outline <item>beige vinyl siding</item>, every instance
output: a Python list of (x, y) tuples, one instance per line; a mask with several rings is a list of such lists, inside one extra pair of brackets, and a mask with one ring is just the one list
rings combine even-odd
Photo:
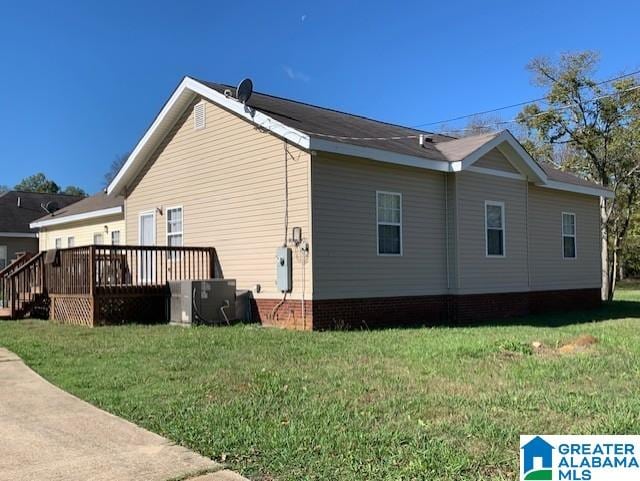
[[(313, 233), (314, 241), (314, 299), (424, 295), (446, 293), (446, 253), (444, 173), (389, 165), (383, 163), (327, 154), (313, 156), (312, 164)], [(376, 190), (402, 193), (402, 256), (378, 256), (377, 247)]]
[[(185, 246), (209, 246), (216, 247), (223, 275), (236, 280), (239, 289), (253, 289), (256, 284), (261, 284), (261, 293), (254, 293), (255, 297), (272, 298), (280, 297), (275, 284), (275, 252), (285, 239), (284, 221), (285, 195), (284, 142), (271, 134), (259, 131), (244, 120), (207, 101), (205, 128), (194, 130), (193, 107), (197, 100), (185, 112), (128, 191), (125, 202), (127, 243), (138, 244), (140, 212), (156, 211), (156, 244), (166, 246), (166, 208), (179, 206), (183, 207), (183, 242)], [(289, 146), (288, 175), (289, 237), (294, 226), (302, 227), (303, 236), (311, 242), (309, 191), (310, 162), (308, 153)], [(303, 267), (301, 256), (294, 254), (292, 299), (302, 296), (302, 279), (304, 270), (306, 297), (312, 294), (310, 255)]]
[[(458, 266), (459, 272), (458, 293), (465, 294), (489, 292), (511, 292), (528, 290), (527, 260), (527, 239), (526, 208), (527, 186), (526, 181), (470, 172), (459, 172), (456, 181), (458, 224)], [(505, 257), (486, 257), (485, 201), (496, 201), (504, 203), (505, 228), (504, 232), (505, 244)]]
[[(599, 199), (595, 197), (558, 191), (531, 185), (529, 191), (529, 215), (531, 286), (532, 290), (587, 288), (599, 288), (601, 283), (600, 270), (600, 236)], [(574, 213), (576, 225), (576, 259), (563, 259), (562, 250), (562, 212)]]
[(497, 148), (495, 148), (476, 161), (473, 165), (479, 167), (513, 173), (519, 173), (509, 161), (503, 153)]
[(68, 237), (74, 237), (75, 241), (75, 247), (78, 247), (93, 244), (93, 235), (99, 233), (103, 235), (105, 245), (111, 244), (111, 231), (120, 230), (120, 235), (121, 243), (125, 244), (125, 222), (121, 214), (95, 219), (90, 219), (41, 229), (39, 236), (41, 251), (55, 248), (55, 238), (62, 238), (62, 248), (68, 248)]

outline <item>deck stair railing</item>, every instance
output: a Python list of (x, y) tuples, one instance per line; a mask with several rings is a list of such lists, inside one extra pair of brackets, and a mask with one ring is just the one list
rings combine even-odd
[[(12, 264), (13, 268), (4, 273), (0, 279), (0, 292), (2, 296), (2, 308), (7, 309), (11, 318), (23, 317), (27, 314), (29, 314), (31, 310), (46, 293), (44, 278), (44, 251), (32, 256), (25, 255)], [(20, 265), (14, 266), (18, 261)]]

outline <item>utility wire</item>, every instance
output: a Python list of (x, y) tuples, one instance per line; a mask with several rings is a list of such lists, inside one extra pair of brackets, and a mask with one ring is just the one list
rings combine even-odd
[[(413, 134), (402, 136), (380, 137), (356, 137), (340, 136), (303, 130), (306, 134), (340, 140), (376, 141), (404, 140), (405, 139), (417, 139), (422, 135), (429, 137), (429, 133), (421, 134)], [(640, 89), (640, 84), (635, 86), (608, 94), (600, 95), (584, 101), (585, 105), (602, 99), (612, 97), (631, 91)], [(558, 112), (580, 105), (574, 102), (563, 106), (545, 110), (522, 118), (521, 120), (526, 120), (538, 117), (551, 112)], [(515, 118), (510, 120), (494, 122), (485, 124), (484, 126), (497, 126), (516, 123), (520, 120)], [(448, 130), (445, 132), (460, 132), (476, 129), (466, 129), (454, 129)], [(633, 75), (628, 73), (626, 76)]]
[[(542, 97), (535, 99), (489, 110), (468, 114), (445, 120), (414, 125), (413, 127), (424, 127), (438, 124), (442, 124), (476, 116), (483, 115), (522, 106), (537, 102), (547, 101), (546, 97)], [(640, 74), (640, 69), (632, 72), (598, 82), (594, 86), (598, 86), (635, 75)]]

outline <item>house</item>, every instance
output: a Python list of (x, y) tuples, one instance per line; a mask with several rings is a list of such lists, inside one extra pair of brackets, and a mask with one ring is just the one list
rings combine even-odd
[(124, 201), (123, 196), (110, 196), (102, 192), (64, 207), (52, 213), (39, 218), (31, 223), (30, 228), (39, 230), (39, 251), (90, 245), (119, 245), (125, 242)]
[(39, 247), (37, 230), (30, 228), (31, 222), (50, 211), (65, 207), (80, 200), (82, 197), (69, 195), (18, 191), (10, 191), (0, 194), (0, 272), (21, 253), (37, 253)]
[[(520, 448), (523, 452), (522, 459), (523, 474), (527, 474), (534, 469), (539, 470), (551, 470), (553, 467), (553, 453), (554, 447), (542, 438), (540, 436), (536, 436)], [(528, 479), (552, 479), (549, 472), (547, 477), (532, 477)], [(540, 465), (536, 466), (536, 459), (539, 464)]]
[[(244, 104), (237, 99), (235, 88), (186, 77), (177, 87), (108, 188), (109, 195), (123, 195), (127, 244), (215, 247), (222, 274), (253, 293), (256, 315), (264, 324), (303, 329), (407, 323), (452, 323), (516, 316), (533, 312), (597, 306), (600, 301), (601, 272), (599, 198), (613, 196), (609, 190), (534, 160), (508, 131), (463, 138), (435, 134), (256, 92)], [(277, 285), (276, 263), (287, 264), (279, 246), (292, 248), (291, 286)]]

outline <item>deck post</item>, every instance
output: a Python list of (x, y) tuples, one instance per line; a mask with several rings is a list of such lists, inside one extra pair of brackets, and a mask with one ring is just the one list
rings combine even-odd
[(216, 278), (216, 252), (215, 248), (211, 247), (207, 250), (209, 250), (209, 278), (213, 279)]

